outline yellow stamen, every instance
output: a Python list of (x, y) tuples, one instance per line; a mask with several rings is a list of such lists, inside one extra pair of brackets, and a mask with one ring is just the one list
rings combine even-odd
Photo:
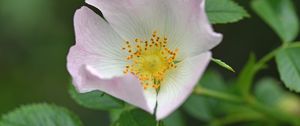
[(134, 75), (140, 80), (142, 85), (144, 89), (151, 87), (155, 89), (159, 89), (164, 79), (166, 74), (169, 70), (174, 69), (177, 67), (175, 63), (175, 60), (177, 55), (179, 51), (179, 49), (175, 49), (175, 51), (173, 51), (167, 46), (168, 44), (168, 40), (167, 36), (165, 36), (161, 37), (158, 33), (157, 31), (154, 31), (151, 36), (150, 40), (143, 41), (143, 40), (138, 38), (134, 39), (134, 42), (127, 41), (125, 42), (126, 46), (121, 49), (124, 50), (128, 52), (130, 54), (125, 58), (127, 59), (129, 64), (125, 66), (124, 73), (125, 74), (126, 74), (130, 73)]

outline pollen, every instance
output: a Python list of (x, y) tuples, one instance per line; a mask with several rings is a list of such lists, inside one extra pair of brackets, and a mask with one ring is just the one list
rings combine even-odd
[(172, 69), (178, 68), (177, 67), (175, 62), (176, 58), (176, 57), (179, 51), (180, 50), (176, 48), (174, 51), (172, 49), (168, 48), (168, 40), (167, 36), (160, 36), (158, 32), (154, 31), (148, 40), (143, 40), (139, 38), (135, 38), (134, 40), (130, 41), (126, 41), (124, 45), (121, 49), (125, 52), (129, 53), (127, 54), (129, 55), (124, 58), (128, 61), (128, 65), (125, 66), (124, 70), (124, 74), (130, 74), (130, 73), (134, 75), (140, 80), (141, 84), (144, 89), (151, 88), (158, 90), (164, 80), (167, 73), (168, 72)]

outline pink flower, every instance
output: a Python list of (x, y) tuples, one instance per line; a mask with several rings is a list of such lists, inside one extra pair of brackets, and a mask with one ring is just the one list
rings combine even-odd
[(96, 7), (102, 12), (106, 20), (103, 19), (90, 9), (86, 7), (82, 7), (76, 11), (74, 19), (74, 24), (76, 36), (76, 44), (70, 50), (67, 59), (67, 64), (68, 70), (73, 78), (73, 83), (79, 92), (87, 92), (95, 90), (99, 90), (125, 101), (153, 114), (155, 113), (158, 120), (163, 119), (180, 106), (192, 92), (194, 87), (207, 66), (211, 58), (211, 53), (209, 50), (219, 44), (222, 39), (222, 35), (214, 32), (206, 16), (204, 8), (205, 0), (86, 0), (87, 3)]

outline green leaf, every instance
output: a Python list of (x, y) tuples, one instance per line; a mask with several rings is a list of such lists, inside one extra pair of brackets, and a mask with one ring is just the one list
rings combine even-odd
[[(233, 118), (239, 118), (236, 120), (237, 119), (232, 119), (233, 122), (251, 121), (262, 118), (260, 114), (247, 107), (243, 106), (239, 104), (233, 104), (229, 102), (219, 101), (219, 100), (208, 97), (196, 95), (193, 94), (193, 95), (189, 97), (187, 101), (184, 103), (183, 107), (186, 112), (193, 117), (202, 121), (209, 122), (212, 124), (224, 124), (224, 125), (231, 122), (231, 121), (227, 122), (227, 121), (223, 122), (222, 119), (227, 120), (229, 116)], [(221, 92), (225, 92), (230, 93), (229, 85), (225, 85), (225, 83), (223, 79), (218, 73), (210, 71), (206, 72), (200, 82), (201, 86), (206, 88), (209, 89)], [(224, 115), (228, 115), (226, 116), (224, 118)]]
[(165, 119), (163, 120), (164, 124), (164, 126), (186, 126), (186, 123), (184, 119), (181, 111), (178, 110), (174, 112), (169, 116)]
[(290, 42), (294, 40), (297, 36), (299, 31), (299, 21), (296, 12), (295, 8), (291, 0), (253, 0), (252, 3), (252, 7), (255, 12), (276, 32), (282, 40), (284, 42)]
[(281, 80), (284, 82), (285, 86), (289, 88), (291, 90), (298, 92), (300, 92), (300, 57), (299, 59), (300, 52), (300, 48), (287, 48), (278, 52), (276, 56), (276, 61), (280, 76)]
[(78, 104), (82, 106), (90, 109), (101, 110), (106, 110), (110, 109), (121, 108), (124, 106), (124, 102), (121, 101), (115, 98), (100, 91), (93, 91), (86, 93), (78, 93), (75, 89), (73, 85), (70, 85), (69, 90), (69, 92), (71, 96)]
[(298, 115), (300, 114), (299, 105), (300, 107), (300, 100), (298, 96), (284, 90), (278, 85), (280, 85), (279, 82), (271, 78), (264, 78), (258, 82), (256, 87), (255, 88), (255, 95), (259, 101), (273, 108), (278, 108), (283, 111), (293, 114)]
[[(204, 96), (191, 95), (184, 104), (183, 107), (186, 112), (191, 116), (197, 119), (204, 121), (209, 121), (213, 119), (214, 117), (214, 112), (213, 114), (211, 107), (213, 107), (209, 104), (215, 104), (217, 103), (210, 103), (208, 102), (208, 98), (202, 97)], [(214, 102), (216, 102), (215, 100)], [(217, 105), (213, 105), (215, 106)]]
[(114, 122), (118, 120), (120, 117), (120, 116), (123, 112), (124, 111), (127, 109), (113, 109), (109, 111), (110, 122)]
[[(252, 110), (248, 109), (247, 111), (242, 111), (240, 110), (234, 113), (230, 113), (226, 114), (226, 116), (216, 119), (211, 122), (210, 123), (211, 126), (228, 126), (236, 124), (242, 124), (244, 126), (248, 126), (249, 122), (259, 122), (259, 126), (271, 125), (269, 124), (265, 124), (263, 125), (263, 121), (266, 121), (266, 119), (264, 119), (263, 115)], [(244, 106), (238, 105), (232, 105), (229, 109), (233, 110), (238, 109)]]
[(233, 1), (231, 0), (206, 0), (206, 10), (208, 17), (209, 21), (213, 24), (218, 24), (231, 23), (236, 22), (246, 17), (250, 17), (246, 10), (242, 7)]
[(116, 121), (114, 125), (117, 126), (156, 126), (156, 120), (154, 116), (149, 114), (142, 110), (138, 109), (134, 109), (132, 110), (127, 110), (123, 111), (123, 112), (120, 116), (120, 118)]
[(0, 126), (82, 126), (82, 124), (79, 119), (79, 118), (69, 111), (67, 109), (53, 105), (43, 104), (31, 104), (33, 105), (29, 105), (23, 106), (7, 114), (2, 117), (0, 122)]
[[(185, 103), (184, 102), (183, 108), (187, 113), (197, 119), (204, 121), (210, 121), (216, 117), (217, 116), (222, 114), (221, 109), (220, 111), (219, 107), (221, 104), (221, 102), (215, 99), (213, 99), (206, 97), (193, 94), (193, 95), (190, 96)], [(205, 73), (199, 83), (204, 87), (206, 88), (215, 90), (220, 91), (226, 91), (226, 86), (225, 86), (223, 78), (218, 73), (211, 71), (209, 71)]]
[(206, 88), (215, 90), (220, 91), (226, 91), (227, 89), (227, 85), (226, 87), (225, 82), (224, 80), (220, 73), (219, 73), (216, 71), (212, 70), (208, 70), (203, 76), (199, 82), (199, 83), (201, 86)]
[(258, 100), (269, 106), (275, 106), (284, 94), (284, 92), (279, 86), (279, 82), (271, 78), (265, 78), (261, 80), (256, 84), (257, 86), (255, 88), (255, 93), (254, 93)]
[[(184, 110), (190, 115), (202, 121), (208, 122), (213, 125), (228, 125), (236, 123), (251, 121), (254, 121), (261, 120), (265, 117), (261, 113), (257, 112), (250, 108), (246, 106), (240, 105), (242, 104), (234, 104), (229, 102), (219, 101), (219, 100), (208, 97), (196, 95), (192, 95), (183, 106)], [(208, 71), (210, 72), (205, 73), (203, 77), (200, 82), (202, 84), (201, 86), (211, 90), (213, 90), (221, 92), (231, 93), (232, 89), (230, 89), (230, 85), (225, 85), (225, 83), (221, 76), (215, 72), (214, 72)], [(236, 83), (234, 82), (229, 82), (232, 83)]]
[(234, 72), (236, 71), (232, 68), (232, 67), (228, 65), (224, 62), (218, 59), (212, 58), (212, 61), (216, 63), (222, 67), (226, 68), (226, 69), (231, 71)]

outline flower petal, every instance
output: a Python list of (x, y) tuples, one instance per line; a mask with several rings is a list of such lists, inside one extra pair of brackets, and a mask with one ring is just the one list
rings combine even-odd
[(157, 120), (160, 120), (166, 117), (180, 106), (192, 92), (194, 87), (209, 63), (211, 57), (211, 53), (210, 52), (206, 52), (202, 54), (194, 57), (188, 58), (183, 61), (178, 66), (174, 71), (170, 71), (162, 85), (158, 93), (157, 99), (157, 103), (156, 116)]
[(74, 18), (74, 24), (76, 36), (76, 45), (70, 49), (68, 57), (68, 69), (72, 76), (76, 76), (77, 72), (82, 65), (90, 65), (97, 69), (98, 73), (101, 78), (110, 78), (123, 75), (123, 70), (126, 63), (125, 59), (126, 55), (121, 50), (122, 45), (124, 41), (121, 38), (103, 19), (91, 10), (86, 7), (82, 7), (82, 8), (76, 11)]
[[(153, 30), (158, 30), (154, 28), (158, 28), (160, 26), (157, 24), (163, 22), (155, 19), (158, 19), (159, 13), (155, 14), (158, 16), (153, 15), (158, 11), (156, 11), (158, 7), (156, 3), (159, 1), (155, 0), (103, 0), (86, 0), (87, 3), (92, 5), (98, 8), (103, 14), (105, 18), (112, 26), (123, 38), (128, 40), (132, 40), (135, 38), (149, 38)], [(150, 19), (153, 18), (157, 17), (153, 20)]]
[(178, 57), (189, 57), (196, 56), (204, 52), (208, 51), (220, 43), (222, 39), (222, 34), (216, 33), (214, 32), (212, 27), (208, 20), (205, 10), (205, 0), (167, 0), (169, 4), (173, 4), (173, 11), (182, 10), (178, 12), (182, 20), (179, 27), (183, 30), (181, 34), (185, 34), (181, 36), (181, 40), (174, 43), (175, 47), (181, 49), (179, 54), (180, 56)]
[(76, 11), (74, 19), (75, 30), (76, 34), (76, 45), (71, 48), (68, 55), (67, 60), (67, 67), (69, 71), (73, 78), (73, 83), (79, 92), (87, 92), (95, 90), (99, 90), (130, 103), (147, 111), (153, 114), (156, 103), (156, 90), (144, 90), (141, 85), (137, 78), (131, 75), (123, 75), (123, 69), (125, 68), (126, 62), (123, 58), (128, 54), (121, 52), (121, 46), (124, 42), (118, 34), (110, 27), (108, 23), (91, 10), (86, 7), (82, 7), (82, 8)]
[(135, 38), (139, 38), (148, 39), (151, 34), (154, 30), (158, 30), (159, 33), (164, 36), (167, 36), (169, 40), (169, 47), (172, 49), (179, 48), (181, 53), (180, 52), (179, 57), (185, 57), (194, 56), (206, 51), (214, 47), (219, 44), (222, 39), (222, 35), (215, 33), (210, 25), (206, 16), (204, 6), (205, 0), (86, 0), (87, 3), (92, 5), (100, 9), (104, 16), (112, 26), (123, 38), (127, 40), (131, 40)]
[(80, 92), (87, 92), (95, 90), (99, 90), (132, 104), (147, 111), (153, 114), (156, 103), (156, 91), (154, 90), (150, 90), (144, 91), (138, 79), (134, 76), (129, 74), (121, 77), (117, 77), (110, 79), (100, 79), (97, 75), (97, 70), (90, 66), (82, 66), (79, 73), (80, 79), (75, 78), (73, 82), (76, 86), (76, 87), (79, 91)]

